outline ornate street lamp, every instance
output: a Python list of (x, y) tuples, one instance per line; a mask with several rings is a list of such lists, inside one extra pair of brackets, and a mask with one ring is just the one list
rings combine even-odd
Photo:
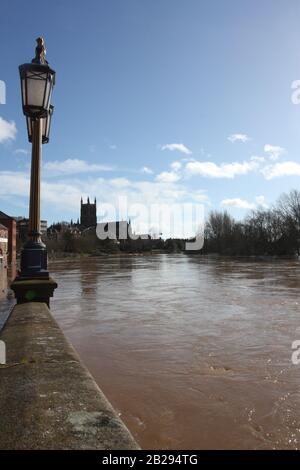
[(46, 51), (43, 38), (38, 38), (37, 40), (36, 55), (32, 62), (21, 65), (19, 67), (21, 82), (22, 100), (23, 110), (24, 114), (30, 118), (39, 118), (46, 117), (50, 107), (50, 103), (53, 87), (55, 83), (55, 71), (50, 68), (45, 58)]
[(42, 143), (47, 143), (49, 139), (50, 124), (53, 111), (53, 107), (50, 103), (53, 88), (55, 81), (55, 72), (49, 66), (45, 58), (46, 52), (43, 38), (37, 38), (36, 56), (30, 63), (19, 66), (21, 85), (23, 112), (26, 117), (29, 142), (32, 142), (32, 150), (30, 192), (29, 219), (29, 238), (24, 247), (21, 254), (21, 271), (19, 279), (49, 279), (49, 273), (47, 269), (47, 254), (46, 247), (41, 240), (40, 223), (40, 187), (41, 165)]
[[(42, 134), (42, 144), (45, 144), (49, 142), (49, 138), (51, 125), (51, 121), (54, 110), (54, 106), (50, 105), (49, 111), (46, 117), (45, 118), (41, 118)], [(34, 123), (34, 119), (30, 118), (31, 117), (26, 116), (27, 129), (28, 137), (29, 142), (32, 143), (33, 129)]]

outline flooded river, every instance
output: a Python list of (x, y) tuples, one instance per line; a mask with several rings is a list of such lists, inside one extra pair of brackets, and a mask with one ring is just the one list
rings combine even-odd
[(291, 364), (292, 342), (300, 339), (300, 263), (296, 260), (264, 261), (235, 260), (179, 255), (150, 255), (59, 260), (51, 263), (51, 271), (59, 285), (51, 305), (55, 317), (106, 395), (143, 448), (154, 449), (293, 449), (300, 448), (300, 366)]

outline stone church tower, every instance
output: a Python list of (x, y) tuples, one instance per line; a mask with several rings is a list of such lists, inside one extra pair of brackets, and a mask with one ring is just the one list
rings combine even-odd
[(82, 197), (81, 200), (81, 213), (80, 224), (85, 228), (92, 227), (96, 227), (97, 223), (97, 215), (96, 198), (94, 199), (94, 203), (90, 203), (89, 197), (88, 196), (87, 203), (83, 203)]

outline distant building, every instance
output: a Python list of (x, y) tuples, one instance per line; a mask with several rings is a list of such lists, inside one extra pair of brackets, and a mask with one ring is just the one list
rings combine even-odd
[(55, 223), (50, 226), (47, 230), (47, 236), (49, 239), (53, 239), (58, 240), (62, 237), (64, 233), (68, 232), (71, 233), (74, 238), (80, 238), (81, 234), (81, 230), (79, 225), (79, 221), (76, 225), (71, 220), (71, 223), (66, 222), (62, 221), (64, 222)]
[(14, 218), (9, 216), (3, 212), (1, 210), (0, 212), (0, 224), (4, 226), (8, 229), (8, 257), (7, 261), (10, 266), (15, 266), (16, 264), (16, 222)]
[(29, 227), (28, 226), (28, 219), (24, 218), (20, 218), (18, 217), (16, 222), (17, 222), (17, 239), (24, 243), (27, 240)]
[[(29, 226), (29, 219), (27, 218), (21, 217), (17, 217), (16, 219), (17, 233), (17, 237), (22, 243), (26, 242), (27, 238), (28, 238)], [(42, 235), (45, 235), (47, 232), (47, 221), (45, 220), (41, 220), (40, 223), (40, 230)]]
[(40, 228), (42, 235), (43, 235), (47, 233), (47, 220), (41, 220), (40, 223)]
[(97, 209), (96, 198), (94, 199), (94, 203), (91, 203), (89, 198), (88, 196), (87, 203), (83, 203), (83, 199), (81, 197), (81, 207), (80, 220), (80, 224), (83, 228), (96, 227), (97, 223)]
[(1, 275), (1, 270), (7, 266), (8, 245), (8, 231), (7, 227), (1, 224), (0, 225), (0, 277)]
[(0, 225), (0, 299), (5, 296), (6, 291), (7, 287), (7, 264), (8, 244), (8, 231), (7, 227), (1, 224)]

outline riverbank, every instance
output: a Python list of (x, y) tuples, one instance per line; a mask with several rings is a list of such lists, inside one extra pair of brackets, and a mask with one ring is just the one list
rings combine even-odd
[(300, 260), (300, 256), (296, 255), (227, 255), (215, 253), (205, 253), (197, 251), (190, 251), (170, 252), (162, 250), (151, 250), (153, 251), (137, 252), (128, 252), (124, 251), (112, 252), (99, 252), (95, 254), (91, 253), (73, 253), (57, 252), (57, 253), (48, 255), (49, 261), (52, 261), (66, 259), (103, 258), (117, 258), (121, 257), (125, 258), (130, 257), (143, 257), (159, 255), (168, 255), (173, 256), (177, 254), (179, 255), (183, 255), (216, 259), (239, 260), (253, 262), (251, 261), (294, 260)]
[(122, 257), (126, 257), (130, 256), (134, 257), (154, 255), (169, 254), (162, 250), (152, 250), (154, 251), (136, 252), (137, 253), (131, 252), (127, 252), (123, 251), (113, 252), (83, 253), (74, 253), (56, 252), (58, 253), (48, 255), (49, 261), (52, 261), (64, 259), (71, 259), (98, 258), (117, 257), (115, 258)]

